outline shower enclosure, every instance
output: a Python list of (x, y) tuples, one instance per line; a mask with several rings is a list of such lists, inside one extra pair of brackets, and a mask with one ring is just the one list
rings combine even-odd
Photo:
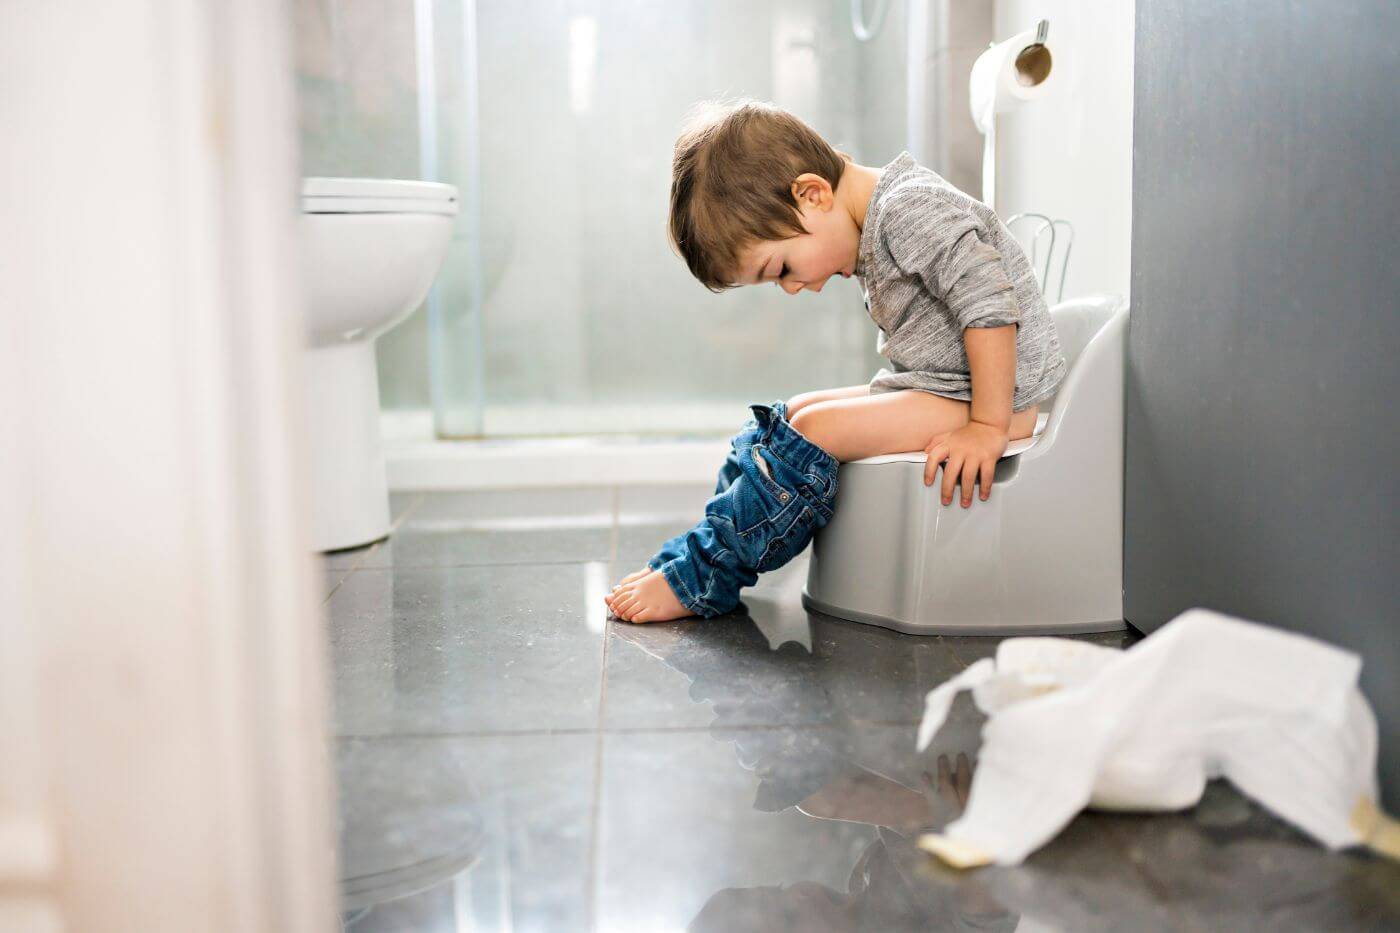
[(443, 271), (426, 306), (379, 341), (381, 396), (385, 409), (431, 411), (433, 431), (440, 438), (594, 435), (729, 435), (749, 416), (746, 405), (808, 390), (866, 382), (880, 363), (856, 280), (833, 279), (821, 294), (787, 295), (776, 287), (744, 288), (714, 295), (695, 282), (666, 239), (671, 147), (688, 106), (703, 98), (750, 96), (790, 109), (862, 164), (882, 166), (904, 149), (961, 185), (958, 160), (949, 155), (950, 125), (971, 120), (949, 79), (986, 41), (981, 35), (948, 48), (959, 26), (932, 0), (564, 0), (419, 0), (411, 6), (334, 0), (297, 0), (297, 40), (304, 174), (420, 178), (457, 184), (464, 203)]

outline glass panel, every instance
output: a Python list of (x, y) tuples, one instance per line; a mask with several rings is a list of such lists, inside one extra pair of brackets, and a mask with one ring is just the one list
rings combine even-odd
[[(855, 280), (832, 280), (821, 294), (790, 296), (773, 286), (711, 294), (695, 281), (666, 240), (671, 150), (684, 113), (696, 99), (750, 95), (790, 109), (858, 161), (882, 165), (902, 148), (903, 45), (861, 46), (850, 28), (848, 0), (819, 3), (778, 0), (521, 3), (480, 0), (479, 15), (486, 407), (487, 435), (599, 433), (732, 433), (748, 415), (746, 406), (806, 390), (865, 383), (880, 363)], [(877, 107), (865, 108), (867, 76), (890, 90)], [(899, 10), (891, 10), (883, 37), (900, 35)]]
[[(425, 169), (462, 189), (464, 207), (432, 303), (378, 341), (384, 407), (433, 408), (439, 436), (514, 436), (594, 433), (731, 434), (748, 415), (747, 406), (808, 390), (866, 383), (881, 363), (856, 280), (832, 279), (821, 294), (786, 295), (775, 286), (747, 287), (714, 296), (694, 280), (665, 237), (672, 146), (686, 110), (698, 99), (749, 95), (790, 109), (862, 164), (882, 166), (909, 145), (906, 132), (906, 4), (893, 1), (875, 40), (860, 43), (851, 29), (850, 0), (418, 0), (416, 24), (412, 5), (296, 0), (305, 173), (424, 177)], [(418, 55), (434, 58), (416, 89), (415, 35)], [(419, 139), (435, 140), (434, 151), (420, 152)]]

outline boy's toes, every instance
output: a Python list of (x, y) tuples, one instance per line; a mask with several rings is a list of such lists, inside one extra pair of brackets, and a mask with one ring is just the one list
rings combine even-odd
[(629, 584), (647, 575), (651, 571), (646, 566), (641, 569), (629, 574), (611, 588), (613, 589), (604, 595), (604, 601), (611, 609), (616, 601), (621, 590)]
[(612, 612), (621, 618), (626, 619), (629, 613), (633, 608), (637, 600), (635, 592), (630, 589), (620, 592), (612, 604)]
[(633, 623), (662, 622), (684, 617), (691, 614), (675, 597), (660, 571), (655, 571), (643, 579), (627, 587), (629, 595), (625, 600), (619, 599), (614, 610), (621, 619)]

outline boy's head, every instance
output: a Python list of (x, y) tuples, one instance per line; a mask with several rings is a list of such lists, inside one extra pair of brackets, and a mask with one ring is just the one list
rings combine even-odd
[(739, 285), (776, 282), (791, 294), (806, 288), (819, 292), (830, 274), (852, 275), (861, 231), (837, 191), (851, 157), (834, 149), (802, 120), (776, 106), (752, 100), (728, 102), (704, 102), (692, 110), (674, 148), (669, 225), (670, 241), (697, 279), (714, 293)]

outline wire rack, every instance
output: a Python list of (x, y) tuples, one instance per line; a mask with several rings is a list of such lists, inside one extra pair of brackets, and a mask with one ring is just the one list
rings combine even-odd
[[(1058, 244), (1063, 244), (1059, 268), (1059, 273), (1054, 304), (1062, 301), (1067, 270), (1074, 238), (1074, 227), (1069, 221), (1061, 219), (1054, 220), (1043, 214), (1032, 212), (1021, 212), (1010, 217), (1003, 223), (1019, 239), (1023, 239), (1016, 229), (1018, 224), (1025, 228), (1024, 221), (1035, 221), (1040, 223), (1028, 240), (1023, 240), (1023, 245), (1029, 245), (1030, 261), (1043, 294), (1048, 299), (1050, 295), (1052, 266)], [(1040, 253), (1043, 235), (1048, 233), (1048, 243), (1045, 248), (1043, 268), (1040, 259)]]

